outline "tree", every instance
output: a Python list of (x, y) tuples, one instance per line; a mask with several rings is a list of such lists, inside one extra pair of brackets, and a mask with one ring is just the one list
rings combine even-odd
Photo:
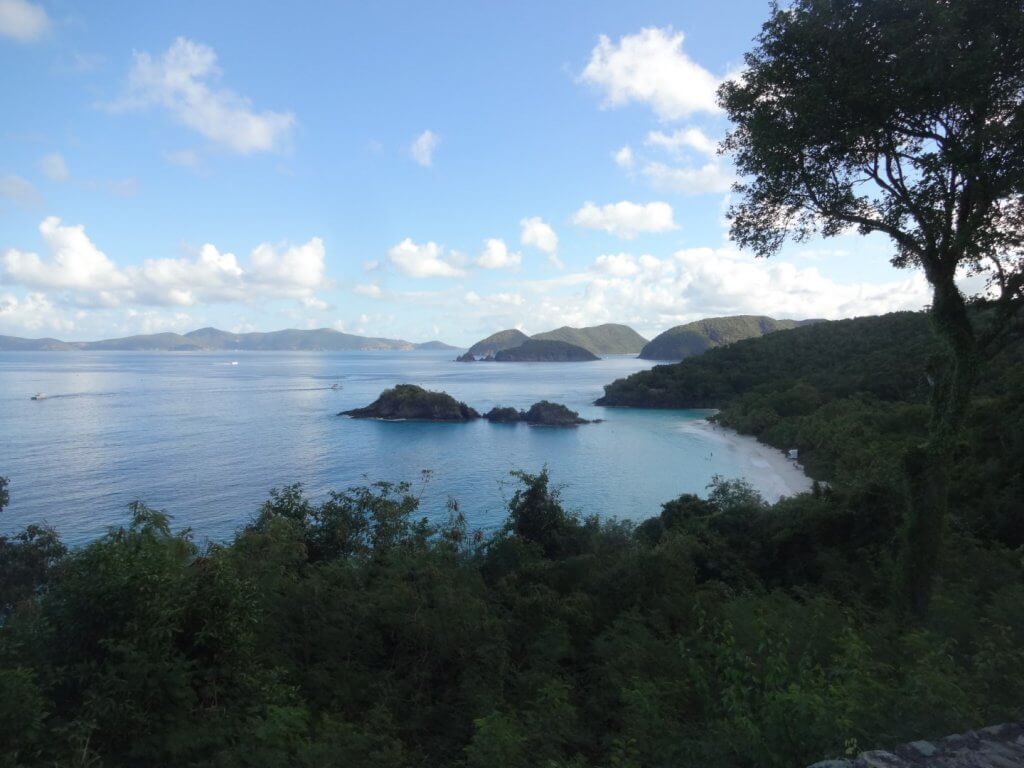
[[(747, 60), (743, 77), (723, 84), (718, 97), (735, 126), (722, 146), (733, 155), (744, 181), (736, 186), (741, 198), (729, 211), (733, 239), (762, 257), (776, 253), (788, 237), (800, 240), (818, 231), (828, 238), (855, 227), (861, 234), (881, 233), (892, 239), (894, 266), (921, 269), (933, 290), (930, 317), (945, 351), (943, 364), (932, 373), (932, 415), (928, 442), (909, 452), (905, 462), (908, 482), (905, 564), (909, 597), (914, 608), (922, 612), (928, 605), (948, 500), (948, 476), (955, 440), (965, 418), (980, 364), (1000, 349), (1024, 296), (1024, 59), (1024, 5), (1018, 0), (798, 0), (785, 9), (775, 6)], [(987, 278), (985, 310), (973, 312), (956, 279), (970, 274)]]

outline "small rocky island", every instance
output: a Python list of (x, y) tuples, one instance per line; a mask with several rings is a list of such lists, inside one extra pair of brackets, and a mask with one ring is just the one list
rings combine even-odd
[(528, 410), (520, 411), (510, 407), (496, 407), (483, 416), (488, 420), (497, 423), (516, 423), (520, 422), (537, 426), (573, 426), (591, 423), (597, 423), (601, 420), (587, 420), (580, 417), (578, 413), (561, 404), (551, 402), (546, 400), (542, 400), (532, 405)]
[(344, 411), (338, 414), (360, 419), (369, 418), (388, 420), (419, 420), (453, 422), (464, 422), (479, 418), (480, 414), (473, 408), (443, 392), (432, 392), (416, 385), (408, 384), (401, 384), (383, 391), (376, 401), (365, 407)]
[[(366, 407), (343, 411), (337, 414), (357, 419), (410, 420), (448, 422), (466, 422), (481, 418), (479, 411), (443, 392), (432, 392), (413, 384), (401, 384), (383, 391), (375, 401)], [(527, 410), (522, 411), (509, 407), (494, 407), (483, 418), (494, 423), (524, 423), (537, 426), (573, 426), (601, 421), (582, 419), (578, 413), (561, 404), (543, 400), (534, 404)]]

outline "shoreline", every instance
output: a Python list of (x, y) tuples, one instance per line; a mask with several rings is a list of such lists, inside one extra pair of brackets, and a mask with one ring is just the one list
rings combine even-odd
[(811, 490), (814, 481), (804, 473), (800, 464), (787, 458), (785, 452), (760, 442), (754, 437), (741, 434), (732, 429), (712, 423), (706, 417), (684, 423), (682, 431), (696, 434), (716, 442), (732, 454), (737, 464), (744, 468), (744, 475), (756, 476), (766, 500), (773, 503), (786, 496), (792, 496)]

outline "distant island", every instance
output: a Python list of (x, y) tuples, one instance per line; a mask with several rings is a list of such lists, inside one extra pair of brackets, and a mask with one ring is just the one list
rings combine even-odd
[[(444, 422), (468, 422), (482, 417), (476, 409), (444, 392), (434, 392), (412, 384), (399, 384), (392, 388), (384, 390), (373, 403), (364, 407), (342, 411), (338, 415), (358, 419), (373, 419), (389, 421), (410, 420)], [(597, 422), (581, 418), (578, 413), (561, 404), (541, 400), (524, 411), (499, 406), (491, 409), (483, 418), (494, 423), (523, 423), (539, 426), (573, 426)]]
[(778, 330), (784, 330), (819, 321), (815, 320), (798, 321), (785, 319), (779, 320), (764, 316), (740, 315), (704, 319), (674, 327), (665, 331), (646, 344), (638, 354), (641, 359), (665, 361), (678, 361), (700, 354), (709, 349), (720, 347), (742, 340), (760, 337)]
[(520, 345), (509, 349), (501, 350), (494, 355), (494, 362), (577, 362), (596, 361), (600, 357), (581, 347), (566, 342), (534, 339), (530, 339)]
[[(460, 362), (486, 361), (513, 362), (572, 362), (592, 360), (604, 355), (627, 354), (638, 354), (643, 348), (647, 340), (630, 327), (619, 324), (605, 324), (591, 327), (575, 328), (567, 326), (529, 336), (515, 328), (497, 332), (471, 346), (466, 353), (456, 359)], [(556, 342), (565, 346), (560, 347), (540, 345), (523, 346), (530, 342)], [(577, 350), (588, 352), (588, 356), (580, 354)], [(501, 354), (515, 350), (509, 354)]]
[(354, 335), (327, 328), (309, 330), (289, 329), (272, 332), (233, 333), (209, 327), (182, 334), (167, 332), (87, 342), (67, 342), (52, 338), (30, 339), (0, 335), (0, 351), (73, 351), (77, 350), (148, 351), (401, 351), (424, 350), (456, 350), (460, 348), (437, 341), (414, 343), (402, 340)]

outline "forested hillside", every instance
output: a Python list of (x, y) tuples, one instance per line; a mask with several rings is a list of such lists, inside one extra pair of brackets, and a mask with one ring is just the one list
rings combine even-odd
[(676, 361), (700, 354), (706, 350), (723, 346), (745, 339), (756, 338), (775, 331), (793, 328), (813, 321), (778, 320), (764, 316), (740, 315), (734, 316), (709, 318), (673, 327), (660, 334), (644, 346), (639, 355), (642, 359)]
[[(939, 349), (925, 313), (894, 313), (888, 315), (814, 324), (736, 343), (672, 365), (657, 366), (608, 385), (598, 404), (661, 408), (720, 408), (716, 421), (782, 449), (797, 448), (808, 472), (815, 478), (832, 481), (871, 482), (898, 485), (902, 480), (902, 457), (909, 446), (924, 439), (928, 423), (930, 382), (940, 375)], [(954, 494), (969, 509), (978, 508), (978, 523), (1017, 545), (1024, 539), (1024, 469), (1024, 343), (1018, 329), (1011, 344), (984, 369), (961, 445)]]

